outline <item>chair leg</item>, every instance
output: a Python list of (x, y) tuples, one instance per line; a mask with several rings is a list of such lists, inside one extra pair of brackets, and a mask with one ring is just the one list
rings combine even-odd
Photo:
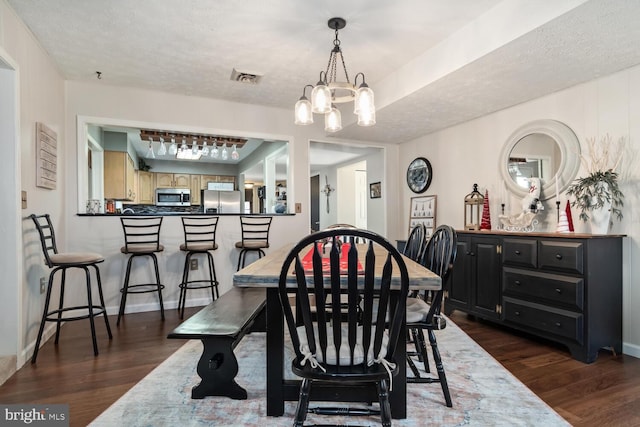
[(91, 288), (90, 274), (89, 270), (86, 266), (81, 268), (85, 271), (86, 279), (87, 294), (88, 308), (88, 312), (92, 337), (93, 348), (95, 357), (99, 354), (98, 349), (96, 335), (93, 307)]
[(61, 289), (59, 299), (59, 304), (57, 316), (56, 327), (56, 331), (54, 343), (57, 345), (59, 340), (60, 329), (62, 320), (62, 310), (64, 306), (65, 281), (66, 277), (66, 268), (62, 268)]
[(447, 407), (452, 407), (452, 402), (445, 373), (440, 354), (438, 348), (436, 339), (435, 334), (433, 330), (428, 330), (428, 334), (436, 367), (438, 373), (439, 381), (441, 385)]
[(415, 329), (416, 350), (417, 350), (423, 363), (425, 372), (430, 374), (430, 368), (427, 351), (427, 347), (425, 337), (422, 329)]
[(212, 300), (216, 300), (218, 297), (218, 283), (216, 274), (214, 261), (213, 257), (211, 253), (207, 251), (206, 253), (207, 255), (209, 270), (209, 275), (211, 286)]
[(189, 273), (189, 269), (192, 252), (187, 252), (184, 265), (183, 272), (182, 281), (180, 285), (180, 292), (178, 302), (178, 311), (181, 319), (183, 319), (184, 313), (184, 307), (186, 300), (187, 285)]
[(381, 422), (383, 427), (391, 427), (391, 410), (389, 400), (389, 393), (386, 379), (381, 381), (377, 383), (378, 397), (379, 395), (380, 412)]
[(307, 416), (309, 402), (309, 398), (311, 386), (311, 380), (305, 378), (302, 382), (300, 387), (299, 398), (298, 404), (296, 409), (294, 421), (294, 427), (299, 427), (303, 426)]
[(106, 310), (106, 306), (104, 298), (103, 293), (100, 274), (98, 266), (95, 264), (93, 264), (96, 274), (98, 291), (99, 295), (100, 302), (103, 309), (103, 313), (106, 327), (108, 334), (109, 339), (112, 339), (112, 334)]
[(151, 252), (150, 256), (152, 257), (154, 265), (156, 280), (157, 289), (161, 314), (161, 320), (165, 320), (163, 301), (162, 294), (162, 289), (161, 287), (159, 271), (157, 258), (155, 254)]
[(125, 278), (123, 288), (119, 291), (122, 293), (118, 316), (116, 325), (119, 326), (120, 320), (124, 314), (126, 301), (128, 292), (129, 282), (131, 269), (132, 261), (135, 255), (131, 255), (128, 260), (125, 274)]
[(45, 300), (45, 306), (44, 304), (43, 314), (40, 325), (39, 330), (37, 337), (33, 354), (32, 353), (31, 363), (35, 365), (40, 345), (49, 307), (52, 290), (52, 288), (55, 272), (59, 271), (57, 268), (50, 273)]

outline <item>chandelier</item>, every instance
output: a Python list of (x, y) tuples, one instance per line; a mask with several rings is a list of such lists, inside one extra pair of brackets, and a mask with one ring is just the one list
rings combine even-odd
[[(247, 141), (246, 139), (212, 135), (179, 133), (167, 131), (145, 130), (140, 130), (140, 137), (143, 142), (148, 141), (148, 149), (145, 157), (152, 159), (156, 159), (156, 152), (159, 157), (169, 156), (173, 156), (177, 159), (186, 160), (198, 160), (206, 158), (217, 159), (225, 161), (230, 159), (234, 160), (238, 160), (240, 155), (237, 150), (243, 147)], [(154, 142), (159, 142), (159, 147), (155, 152), (153, 148)]]
[[(342, 130), (341, 114), (335, 104), (354, 101), (354, 112), (358, 117), (357, 124), (361, 126), (371, 126), (375, 124), (375, 109), (373, 92), (366, 83), (364, 73), (356, 74), (353, 85), (350, 81), (337, 32), (346, 26), (346, 22), (342, 17), (330, 18), (327, 25), (335, 31), (334, 47), (331, 51), (326, 71), (320, 71), (320, 78), (316, 85), (305, 85), (302, 96), (295, 105), (295, 124), (306, 125), (313, 123), (313, 113), (325, 114), (325, 131), (334, 132)], [(338, 81), (337, 74), (339, 63), (343, 69), (345, 81)], [(306, 96), (306, 88), (312, 88), (311, 95), (311, 102)], [(361, 75), (362, 83), (357, 87), (357, 80)]]

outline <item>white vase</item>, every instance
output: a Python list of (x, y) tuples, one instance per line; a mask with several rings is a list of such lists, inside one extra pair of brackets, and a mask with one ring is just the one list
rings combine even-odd
[[(592, 234), (608, 234), (610, 224), (611, 210), (611, 202), (605, 202), (601, 208), (594, 209), (589, 212), (589, 220)], [(600, 184), (607, 190), (609, 186), (605, 183)]]

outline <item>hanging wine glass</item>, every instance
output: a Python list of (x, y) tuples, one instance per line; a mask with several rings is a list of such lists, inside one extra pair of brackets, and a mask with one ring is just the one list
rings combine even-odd
[(164, 138), (160, 137), (160, 147), (158, 151), (158, 155), (163, 156), (167, 154), (167, 150)]
[(239, 154), (237, 150), (236, 144), (233, 144), (232, 149), (231, 158), (234, 160), (238, 160), (239, 158)]
[(169, 154), (172, 155), (176, 155), (178, 150), (177, 147), (177, 145), (174, 137), (171, 137), (171, 143), (169, 149)]
[(215, 159), (217, 159), (219, 156), (219, 150), (217, 146), (217, 141), (215, 138), (213, 141), (213, 146), (210, 152), (210, 156)]
[(207, 138), (204, 138), (202, 147), (201, 152), (202, 156), (208, 156), (210, 151), (207, 145)]
[(229, 155), (226, 143), (226, 141), (223, 145), (221, 155), (221, 159), (224, 160), (228, 160)]

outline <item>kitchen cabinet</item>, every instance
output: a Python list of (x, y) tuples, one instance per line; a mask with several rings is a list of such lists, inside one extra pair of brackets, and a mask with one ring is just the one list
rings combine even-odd
[(104, 197), (107, 199), (130, 201), (134, 201), (136, 197), (135, 178), (135, 171), (133, 161), (127, 152), (113, 151), (104, 151)]
[[(601, 235), (542, 233), (473, 232), (459, 231), (458, 257), (455, 263), (445, 305), (446, 314), (457, 309), (565, 345), (575, 359), (588, 363), (595, 361), (599, 348), (608, 347), (617, 352), (622, 352), (622, 239), (621, 235)], [(489, 247), (495, 244), (500, 248), (496, 260)], [(498, 300), (497, 315), (490, 313), (488, 308)], [(497, 266), (497, 276), (493, 268), (494, 262)]]
[(201, 175), (200, 178), (201, 189), (205, 190), (208, 189), (208, 183), (233, 183), (235, 188), (235, 184), (236, 178), (232, 175)]
[(190, 187), (191, 193), (190, 197), (191, 205), (201, 205), (200, 195), (201, 197), (201, 175), (190, 175)]
[(165, 173), (159, 173), (161, 172), (155, 174), (157, 188), (190, 188), (191, 184), (191, 174)]
[(151, 172), (142, 171), (138, 171), (138, 189), (137, 193), (138, 195), (137, 202), (140, 204), (155, 204), (155, 174)]

